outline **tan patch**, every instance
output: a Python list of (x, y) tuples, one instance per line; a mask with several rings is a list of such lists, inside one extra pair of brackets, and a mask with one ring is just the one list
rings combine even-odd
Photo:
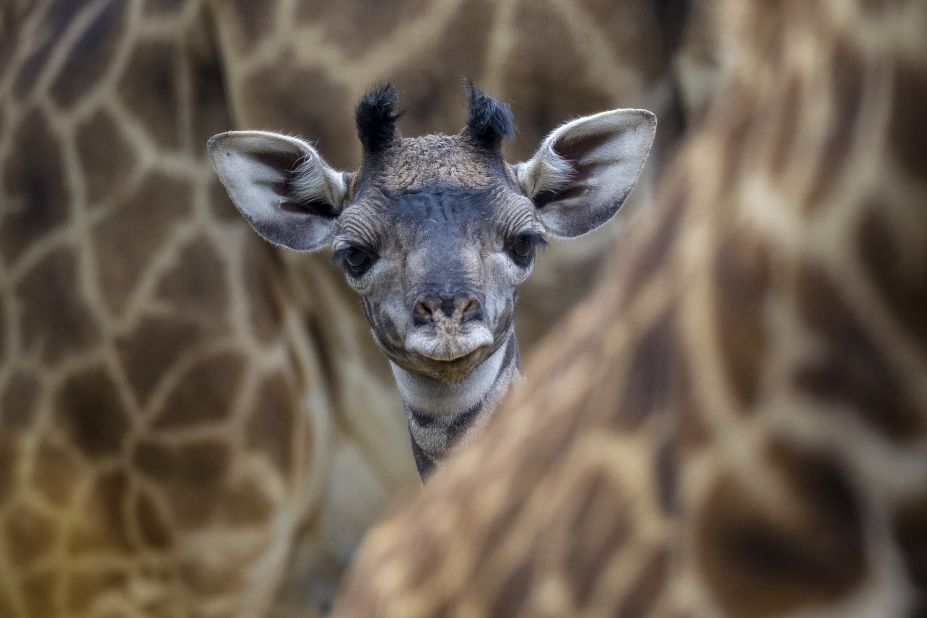
[(173, 447), (142, 440), (135, 449), (133, 460), (139, 471), (146, 475), (161, 488), (176, 521), (185, 527), (198, 527), (211, 520), (216, 509), (215, 498), (221, 494), (230, 458), (229, 450), (224, 444), (213, 441), (200, 441)]
[(71, 48), (66, 60), (50, 87), (49, 92), (55, 104), (62, 108), (72, 107), (81, 96), (93, 90), (109, 68), (121, 38), (126, 32), (124, 20), (128, 4), (120, 0), (110, 0), (107, 6), (100, 10)]
[(98, 333), (97, 323), (82, 297), (78, 284), (78, 275), (73, 254), (68, 249), (59, 249), (46, 257), (25, 275), (16, 292), (19, 298), (21, 311), (19, 326), (24, 350), (38, 349), (45, 363), (54, 364), (70, 353), (81, 351), (96, 341)]
[[(916, 343), (920, 346), (922, 355), (927, 357), (927, 316), (924, 311), (927, 306), (927, 246), (922, 242), (908, 249), (917, 249), (903, 257), (900, 253), (895, 240), (881, 212), (887, 210), (880, 202), (870, 204), (859, 224), (856, 236), (863, 268), (873, 284), (883, 296), (883, 306), (889, 311)], [(905, 222), (909, 232), (914, 225), (919, 238), (927, 238), (927, 221), (924, 217), (914, 215)]]
[(82, 174), (87, 188), (87, 202), (91, 208), (98, 205), (102, 200), (123, 188), (130, 172), (135, 164), (135, 154), (110, 117), (105, 112), (98, 112), (76, 130), (76, 142)]
[(800, 451), (784, 443), (773, 445), (763, 456), (782, 484), (790, 500), (778, 509), (756, 498), (754, 492), (762, 490), (728, 473), (717, 478), (703, 499), (694, 520), (692, 532), (699, 571), (724, 613), (761, 618), (820, 606), (850, 592), (863, 578), (867, 569), (865, 562), (862, 513), (845, 472), (821, 454)]
[(290, 384), (283, 375), (275, 374), (265, 378), (257, 393), (245, 431), (248, 446), (265, 454), (286, 477), (290, 475), (293, 463), (294, 441), (298, 434), (295, 398)]
[(233, 406), (245, 368), (245, 361), (239, 354), (223, 353), (207, 359), (193, 367), (169, 394), (154, 420), (153, 425), (154, 430), (173, 429), (196, 426), (222, 421), (231, 417), (234, 411)]
[(912, 398), (907, 387), (869, 336), (828, 275), (810, 264), (804, 263), (799, 274), (797, 292), (801, 316), (825, 346), (821, 357), (808, 362), (796, 369), (794, 378), (797, 388), (817, 399), (840, 405), (844, 411), (853, 415), (886, 438), (903, 442), (915, 439), (924, 428), (923, 413)]
[(133, 51), (119, 84), (119, 94), (135, 117), (161, 147), (174, 150), (181, 144), (181, 116), (180, 51), (174, 43), (157, 41), (138, 44)]
[(890, 144), (899, 162), (911, 174), (923, 182), (927, 173), (927, 153), (924, 146), (927, 142), (927, 118), (923, 112), (927, 107), (927, 74), (922, 63), (902, 60), (897, 60), (895, 66), (894, 84), (895, 88), (892, 110), (890, 116), (889, 134)]
[(200, 236), (194, 238), (178, 255), (175, 268), (164, 276), (158, 288), (158, 297), (185, 311), (208, 315), (211, 323), (224, 323), (228, 312), (229, 300), (225, 267), (211, 243), (206, 237)]
[(242, 261), (243, 272), (242, 276), (248, 299), (249, 321), (258, 339), (265, 342), (272, 342), (280, 336), (282, 325), (283, 288), (276, 273), (280, 258), (275, 254), (273, 249), (255, 238), (251, 238), (245, 245), (245, 255)]
[(24, 250), (40, 238), (63, 226), (68, 220), (71, 197), (64, 183), (65, 174), (60, 152), (61, 147), (56, 141), (44, 116), (39, 111), (33, 111), (19, 122), (12, 140), (3, 171), (3, 194), (7, 199), (0, 215), (0, 252), (5, 260), (11, 262), (18, 258)]
[[(285, 55), (275, 63), (274, 70), (269, 71), (262, 67), (243, 79), (240, 94), (243, 113), (242, 123), (248, 126), (268, 127), (296, 134), (312, 141), (325, 159), (335, 168), (348, 169), (355, 168), (359, 160), (360, 146), (354, 131), (352, 112), (354, 102), (341, 85), (330, 79), (322, 68), (302, 68), (288, 62)], [(310, 106), (305, 101), (313, 101)]]
[(70, 503), (83, 472), (79, 462), (73, 454), (46, 439), (39, 444), (33, 460), (32, 476), (30, 480), (31, 486), (40, 494), (53, 505), (63, 507)]
[(144, 406), (153, 390), (182, 356), (195, 348), (208, 337), (201, 326), (188, 323), (180, 319), (170, 319), (146, 317), (138, 323), (133, 331), (116, 339), (116, 346), (122, 366), (139, 403)]
[(57, 394), (55, 401), (55, 421), (63, 430), (80, 452), (92, 459), (118, 454), (130, 427), (127, 412), (119, 398), (116, 387), (110, 375), (103, 366), (96, 366), (81, 371), (69, 377)]
[(8, 557), (20, 568), (26, 568), (38, 559), (47, 555), (51, 550), (55, 541), (56, 531), (54, 524), (47, 516), (23, 506), (17, 506), (7, 515), (4, 522), (5, 549), (8, 553)]
[(96, 481), (85, 503), (78, 511), (82, 518), (72, 527), (67, 550), (69, 554), (73, 555), (109, 552), (128, 554), (137, 548), (130, 534), (130, 522), (128, 518), (128, 508), (129, 484), (125, 471), (119, 471), (103, 474)]
[(111, 216), (101, 222), (93, 231), (93, 240), (96, 251), (97, 266), (104, 298), (113, 310), (119, 312), (146, 269), (150, 260), (162, 246), (175, 225), (189, 215), (190, 189), (188, 183), (164, 176), (152, 174), (129, 196), (120, 204)]
[(712, 268), (715, 291), (712, 297), (716, 332), (729, 384), (737, 398), (741, 410), (746, 411), (756, 402), (767, 343), (767, 329), (765, 325), (765, 304), (770, 293), (772, 266), (769, 250), (755, 234), (747, 234), (742, 230), (737, 234), (722, 240), (713, 258)]

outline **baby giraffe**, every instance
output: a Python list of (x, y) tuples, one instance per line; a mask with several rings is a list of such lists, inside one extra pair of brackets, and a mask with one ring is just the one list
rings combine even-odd
[(521, 371), (513, 324), (518, 287), (530, 275), (535, 254), (548, 237), (576, 237), (601, 226), (617, 213), (635, 184), (652, 143), (657, 122), (653, 114), (643, 110), (615, 110), (579, 118), (552, 131), (529, 161), (509, 166), (502, 157), (501, 142), (515, 131), (510, 108), (470, 86), (468, 124), (459, 134), (401, 138), (396, 123), (400, 115), (396, 90), (388, 85), (364, 96), (356, 108), (356, 123), (364, 154), (356, 172), (333, 170), (307, 141), (291, 136), (259, 131), (233, 131), (211, 137), (207, 146), (215, 169), (236, 207), (264, 240), (297, 251), (314, 251), (330, 244), (350, 286), (358, 292), (374, 339), (387, 356), (404, 403), (416, 463), (423, 480), (455, 444), (469, 440), (483, 427)]

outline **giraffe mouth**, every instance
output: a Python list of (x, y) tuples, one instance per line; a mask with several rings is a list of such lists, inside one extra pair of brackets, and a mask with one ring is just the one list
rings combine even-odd
[(489, 329), (482, 325), (478, 325), (465, 332), (448, 333), (440, 329), (433, 329), (431, 333), (426, 333), (419, 329), (415, 329), (408, 334), (405, 343), (406, 350), (431, 362), (446, 363), (454, 363), (466, 360), (470, 357), (479, 356), (481, 352), (488, 350), (493, 345), (493, 337)]

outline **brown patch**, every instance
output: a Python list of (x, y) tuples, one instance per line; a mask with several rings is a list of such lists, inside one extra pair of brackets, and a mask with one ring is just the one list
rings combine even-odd
[(632, 431), (650, 416), (668, 410), (674, 410), (684, 414), (694, 413), (690, 404), (688, 379), (682, 351), (677, 342), (678, 333), (673, 313), (666, 313), (654, 322), (631, 348), (629, 372), (618, 393), (620, 398), (618, 405), (609, 405), (614, 423), (620, 431)]
[(149, 547), (157, 549), (165, 549), (171, 544), (172, 534), (165, 515), (157, 503), (148, 493), (139, 492), (136, 497), (134, 504), (135, 519), (142, 542)]
[(779, 508), (756, 499), (753, 493), (762, 489), (753, 484), (745, 485), (731, 473), (721, 475), (703, 499), (692, 530), (699, 570), (723, 611), (731, 615), (762, 617), (784, 614), (821, 605), (850, 592), (862, 579), (866, 572), (862, 514), (856, 497), (844, 472), (829, 459), (818, 453), (801, 451), (780, 442), (765, 453), (768, 464), (777, 474), (790, 499)]
[[(880, 212), (888, 209), (876, 202), (871, 204), (863, 216), (857, 232), (857, 241), (863, 266), (872, 283), (883, 296), (884, 306), (921, 348), (922, 353), (927, 357), (927, 315), (924, 310), (927, 305), (927, 249), (922, 241), (916, 245), (919, 254), (905, 259), (899, 253), (896, 242)], [(927, 224), (923, 217), (915, 215), (906, 222), (907, 226), (918, 226), (919, 238), (927, 238)]]
[(43, 35), (43, 42), (21, 66), (12, 89), (17, 100), (22, 101), (32, 92), (34, 86), (41, 75), (52, 53), (68, 26), (73, 23), (81, 9), (89, 6), (84, 3), (67, 0), (55, 0), (49, 4), (41, 21), (41, 25), (38, 29)]
[(128, 518), (128, 508), (129, 484), (125, 472), (120, 470), (102, 475), (97, 479), (85, 503), (78, 511), (83, 517), (72, 527), (68, 545), (68, 553), (72, 555), (81, 554), (89, 554), (105, 551), (128, 554), (137, 548), (130, 535), (130, 522)]
[[(402, 119), (402, 130), (411, 136), (439, 132), (456, 135), (466, 123), (466, 108), (462, 77), (467, 76), (477, 80), (484, 72), (488, 40), (493, 28), (492, 20), (498, 7), (489, 0), (470, 0), (461, 4), (456, 14), (450, 17), (435, 42), (400, 66), (394, 77), (401, 91), (402, 105), (406, 111)], [(428, 3), (417, 1), (407, 3), (403, 10), (415, 12)], [(426, 9), (423, 13), (427, 20), (429, 16)], [(394, 17), (402, 18), (398, 11)]]
[(158, 297), (174, 305), (181, 310), (208, 315), (211, 322), (224, 323), (228, 312), (229, 300), (225, 267), (211, 242), (203, 236), (194, 238), (181, 252), (177, 258), (175, 268), (165, 275), (158, 288)]
[(44, 571), (26, 576), (23, 580), (21, 586), (22, 599), (25, 603), (26, 609), (25, 616), (61, 616), (60, 612), (56, 602), (57, 597), (55, 593), (57, 580), (55, 572)]
[(138, 323), (132, 332), (117, 339), (116, 346), (120, 361), (139, 403), (145, 405), (154, 388), (159, 384), (166, 374), (184, 354), (196, 348), (207, 337), (201, 327), (187, 323), (182, 320), (146, 317)]
[(19, 328), (22, 334), (22, 343), (25, 350), (38, 349), (44, 362), (54, 364), (70, 353), (82, 350), (95, 342), (98, 334), (97, 323), (87, 307), (79, 289), (77, 272), (73, 254), (68, 249), (59, 249), (46, 257), (27, 273), (17, 289), (21, 310)]
[(52, 550), (56, 534), (54, 524), (47, 516), (23, 506), (17, 506), (6, 517), (4, 524), (5, 542), (5, 549), (9, 557), (18, 568), (27, 568), (35, 561), (45, 556)]
[[(189, 69), (191, 77), (191, 100), (196, 102), (191, 106), (192, 118), (192, 137), (194, 150), (205, 153), (206, 142), (213, 135), (233, 128), (226, 89), (225, 74), (217, 45), (219, 37), (215, 31), (214, 18), (211, 8), (204, 4), (200, 14), (184, 38), (184, 54), (189, 63)], [(266, 12), (267, 4), (261, 3), (261, 9)]]
[(815, 210), (833, 188), (836, 181), (842, 174), (849, 155), (858, 120), (865, 88), (864, 77), (864, 66), (860, 54), (848, 36), (838, 38), (834, 53), (833, 82), (831, 88), (833, 117), (821, 152), (817, 155), (820, 161), (812, 188), (808, 196), (806, 205), (809, 210)]
[[(429, 3), (424, 0), (402, 0), (385, 4), (377, 2), (345, 2), (334, 5), (324, 0), (306, 0), (298, 5), (296, 17), (297, 22), (317, 26), (323, 22), (324, 45), (336, 47), (346, 55), (348, 61), (354, 60), (370, 51), (372, 47), (389, 42), (397, 29), (412, 22), (434, 19), (429, 13)], [(476, 50), (483, 48), (475, 45)]]
[(500, 82), (505, 88), (498, 96), (511, 100), (519, 128), (519, 140), (508, 149), (512, 160), (526, 160), (531, 156), (545, 135), (557, 126), (572, 117), (595, 113), (631, 103), (617, 100), (601, 85), (589, 79), (587, 60), (572, 40), (564, 36), (562, 21), (556, 12), (539, 2), (522, 2), (513, 35), (516, 39), (506, 57)]
[(245, 368), (245, 361), (239, 355), (226, 352), (209, 358), (199, 363), (189, 371), (169, 394), (154, 420), (153, 427), (158, 430), (183, 428), (218, 422), (230, 418), (233, 412), (233, 406)]
[(38, 392), (38, 383), (34, 377), (26, 373), (16, 372), (8, 380), (0, 398), (0, 427), (4, 431), (27, 430), (32, 423), (36, 399)]
[(48, 501), (55, 506), (63, 507), (70, 503), (82, 474), (80, 463), (72, 453), (46, 439), (39, 444), (33, 460), (32, 476), (30, 480), (31, 486)]
[(298, 67), (288, 61), (285, 55), (274, 63), (274, 70), (269, 71), (262, 67), (243, 79), (239, 93), (244, 125), (270, 127), (299, 135), (313, 141), (317, 149), (330, 164), (339, 169), (349, 169), (355, 167), (359, 159), (359, 141), (352, 138), (354, 131), (351, 112), (354, 102), (340, 84), (330, 79), (323, 69)]
[(714, 256), (712, 268), (715, 287), (713, 310), (718, 341), (729, 383), (735, 394), (742, 410), (748, 409), (756, 402), (767, 342), (767, 334), (764, 318), (765, 303), (769, 295), (771, 282), (771, 261), (768, 249), (755, 234), (744, 234), (742, 230), (739, 234), (723, 240)]
[(799, 308), (803, 319), (821, 340), (825, 347), (822, 356), (798, 368), (794, 378), (798, 388), (818, 399), (838, 404), (888, 439), (906, 441), (914, 439), (923, 427), (920, 414), (905, 385), (867, 334), (827, 274), (805, 262), (799, 274), (797, 289)]
[(267, 522), (271, 516), (275, 514), (274, 505), (258, 482), (250, 481), (241, 481), (227, 488), (221, 498), (221, 520), (231, 526), (248, 526)]
[(181, 66), (179, 50), (174, 43), (154, 41), (139, 44), (134, 50), (119, 83), (119, 94), (135, 117), (162, 148), (175, 149), (181, 144), (180, 81)]
[[(72, 572), (68, 580), (66, 604), (69, 616), (85, 615), (93, 603), (97, 601), (103, 596), (115, 590), (127, 590), (128, 576), (124, 571), (103, 565), (94, 565), (93, 569)], [(146, 616), (153, 616), (146, 612)]]
[(61, 148), (51, 131), (45, 118), (39, 111), (33, 111), (20, 122), (13, 138), (3, 172), (3, 192), (7, 199), (0, 217), (0, 252), (5, 260), (11, 262), (18, 258), (24, 250), (40, 238), (63, 226), (68, 220), (71, 198), (64, 181), (65, 175), (60, 152)]
[(212, 519), (216, 506), (215, 499), (221, 491), (230, 457), (229, 449), (219, 442), (203, 441), (171, 447), (148, 441), (141, 441), (133, 453), (133, 462), (141, 473), (146, 475), (161, 488), (177, 522), (190, 527), (197, 527)]
[(667, 195), (659, 200), (659, 210), (651, 214), (657, 222), (652, 232), (646, 239), (640, 240), (627, 251), (625, 259), (616, 266), (625, 273), (621, 278), (624, 287), (622, 304), (625, 309), (634, 301), (640, 291), (653, 277), (665, 263), (679, 235), (685, 211), (684, 207), (688, 189), (687, 185), (682, 179), (677, 177), (671, 181), (673, 183)]
[(93, 241), (96, 248), (96, 260), (104, 298), (113, 310), (120, 311), (146, 269), (149, 261), (163, 245), (175, 225), (189, 215), (190, 189), (188, 183), (164, 176), (152, 174), (120, 204), (111, 216), (101, 222), (93, 232)]
[(211, 179), (209, 191), (209, 197), (210, 209), (214, 216), (223, 222), (232, 221), (237, 221), (244, 224), (244, 220), (240, 214), (235, 208), (224, 187), (217, 177)]
[(921, 601), (927, 604), (927, 493), (902, 504), (892, 516), (892, 526), (895, 540), (902, 554), (912, 584), (925, 598)]
[(487, 616), (516, 616), (522, 610), (534, 583), (534, 559), (537, 552), (533, 547), (526, 555), (521, 557), (517, 564), (506, 573), (505, 580), (497, 596), (491, 602)]
[(294, 441), (298, 433), (295, 399), (289, 382), (280, 374), (274, 374), (265, 378), (257, 393), (245, 431), (249, 447), (264, 453), (287, 478), (290, 474), (292, 466)]
[(185, 0), (147, 0), (145, 3), (144, 10), (145, 14), (154, 15), (164, 15), (177, 12), (184, 6), (187, 4)]
[(124, 20), (127, 4), (120, 0), (111, 0), (88, 25), (71, 49), (57, 76), (51, 84), (49, 92), (55, 104), (64, 109), (72, 107), (82, 95), (92, 91), (106, 72), (110, 65), (122, 36), (126, 31)]
[(116, 387), (111, 377), (102, 365), (80, 371), (69, 377), (57, 394), (55, 401), (56, 423), (63, 429), (80, 452), (92, 459), (117, 454), (121, 448), (130, 426), (126, 411), (119, 398)]
[(897, 60), (895, 66), (894, 84), (895, 90), (889, 128), (890, 143), (899, 162), (908, 172), (923, 181), (927, 172), (927, 152), (924, 145), (927, 144), (927, 120), (923, 111), (927, 108), (927, 74), (924, 70), (922, 61)]
[(87, 188), (87, 202), (91, 208), (97, 205), (108, 196), (114, 194), (124, 187), (129, 174), (135, 164), (135, 154), (112, 120), (106, 113), (99, 111), (76, 130), (76, 143), (81, 169)]
[(258, 339), (265, 342), (272, 342), (280, 336), (282, 325), (283, 288), (276, 273), (280, 258), (274, 254), (274, 250), (256, 238), (251, 238), (245, 245), (245, 256), (242, 261), (243, 269), (242, 278), (247, 294), (249, 309), (249, 321)]
[(778, 117), (779, 121), (773, 141), (770, 157), (770, 172), (773, 177), (780, 176), (783, 172), (798, 133), (798, 123), (801, 117), (801, 110), (800, 106), (802, 90), (802, 83), (796, 74), (788, 79), (782, 99), (774, 102), (775, 109), (769, 111)]
[[(679, 495), (678, 480), (681, 455), (678, 439), (674, 436), (665, 440), (653, 456), (653, 472), (656, 483), (656, 492), (662, 512), (669, 515), (679, 512)], [(691, 414), (687, 416), (695, 416)]]
[(615, 615), (628, 617), (649, 615), (652, 608), (666, 584), (670, 564), (667, 548), (661, 548), (650, 557), (629, 588), (630, 592), (622, 601), (620, 608)]
[(573, 496), (581, 498), (572, 514), (558, 517), (567, 532), (568, 545), (564, 547), (563, 566), (565, 576), (570, 580), (574, 600), (580, 603), (589, 599), (609, 559), (618, 554), (632, 532), (629, 516), (628, 500), (619, 492), (614, 480), (609, 479), (603, 472), (596, 472), (589, 480), (578, 485), (573, 492)]
[(233, 31), (238, 35), (235, 39), (236, 52), (245, 55), (251, 51), (255, 43), (274, 30), (273, 25), (278, 3), (276, 0), (269, 0), (260, 4), (255, 3), (248, 0), (232, 0), (225, 4), (225, 15), (229, 15), (234, 25)]

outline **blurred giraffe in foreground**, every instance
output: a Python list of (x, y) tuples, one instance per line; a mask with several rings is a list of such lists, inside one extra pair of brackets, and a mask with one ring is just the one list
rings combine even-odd
[(516, 394), (474, 444), (447, 462), (421, 494), (374, 530), (363, 546), (335, 615), (417, 618), (427, 616), (923, 616), (927, 608), (927, 243), (927, 122), (927, 5), (916, 0), (885, 2), (730, 2), (732, 62), (704, 123), (685, 143), (675, 164), (663, 178), (653, 214), (612, 257), (593, 292), (541, 346), (527, 372), (532, 384)]

